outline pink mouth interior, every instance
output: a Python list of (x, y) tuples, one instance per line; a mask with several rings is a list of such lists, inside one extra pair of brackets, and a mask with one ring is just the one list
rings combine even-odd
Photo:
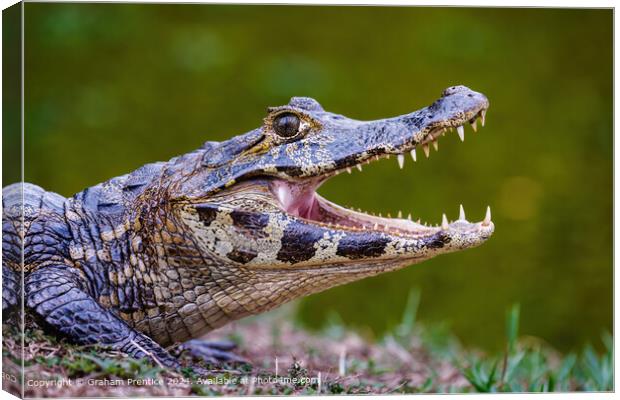
[(327, 225), (337, 228), (342, 228), (356, 230), (366, 230), (387, 232), (391, 234), (408, 235), (430, 234), (438, 231), (439, 227), (425, 226), (407, 219), (395, 218), (383, 218), (344, 208), (325, 199), (316, 193), (316, 189), (324, 182), (325, 178), (296, 183), (274, 178), (270, 185), (272, 193), (279, 201), (284, 211), (289, 215), (323, 225)]
[(322, 180), (313, 180), (302, 183), (293, 183), (278, 179), (273, 181), (272, 186), (272, 190), (274, 194), (279, 201), (284, 210), (289, 214), (296, 217), (321, 222), (322, 213), (321, 212), (321, 207), (317, 198), (316, 190), (322, 182)]

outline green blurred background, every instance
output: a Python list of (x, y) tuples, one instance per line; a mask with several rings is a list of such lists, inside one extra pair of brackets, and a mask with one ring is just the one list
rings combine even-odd
[(481, 248), (436, 258), (421, 265), (337, 288), (301, 301), (298, 319), (317, 328), (335, 311), (348, 325), (374, 336), (398, 322), (411, 288), (421, 290), (420, 319), (428, 323), (447, 322), (464, 343), (496, 350), (504, 338), (503, 314), (511, 303), (521, 303), (523, 333), (541, 337), (562, 351), (579, 347), (586, 341), (597, 342), (600, 332), (612, 324), (612, 10), (360, 7), (74, 4), (26, 3), (25, 30), (26, 180), (66, 195), (156, 160), (164, 160), (199, 147), (205, 140), (220, 140), (257, 128), (268, 106), (285, 104), (291, 96), (313, 96), (328, 110), (359, 119), (374, 119), (405, 113), (429, 104), (449, 85), (464, 84), (487, 95), (491, 104), (485, 129), (475, 135), (467, 128), (465, 144), (452, 135), (440, 141), (441, 151), (399, 170), (393, 158), (365, 168), (365, 173), (333, 178), (319, 192), (338, 203), (378, 212), (412, 211), (414, 216), (438, 224), (443, 210), (454, 220), (462, 202), (470, 219), (479, 220), (490, 203), (497, 233)]

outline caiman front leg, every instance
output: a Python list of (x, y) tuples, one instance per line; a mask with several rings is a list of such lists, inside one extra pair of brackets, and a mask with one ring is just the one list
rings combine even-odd
[(63, 265), (44, 266), (27, 276), (25, 283), (25, 305), (36, 315), (41, 318), (49, 325), (78, 344), (99, 344), (125, 353), (135, 358), (149, 357), (157, 363), (168, 368), (180, 369), (180, 365), (176, 358), (150, 338), (134, 330), (118, 317), (95, 301), (89, 293), (87, 288), (82, 279), (74, 268)]

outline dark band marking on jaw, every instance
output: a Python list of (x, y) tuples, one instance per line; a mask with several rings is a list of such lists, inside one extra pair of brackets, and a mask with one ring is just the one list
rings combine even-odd
[(199, 218), (206, 226), (210, 225), (217, 217), (217, 215), (218, 211), (216, 207), (210, 206), (203, 206), (197, 205), (196, 207), (197, 213), (198, 211)]
[(316, 252), (315, 243), (319, 241), (323, 236), (323, 230), (303, 224), (294, 222), (287, 226), (283, 234), (281, 241), (282, 246), (277, 255), (277, 259), (281, 261), (290, 262), (294, 264), (298, 262), (306, 261), (314, 257)]
[(234, 249), (226, 255), (230, 260), (243, 264), (245, 264), (253, 260), (258, 254), (254, 251), (243, 249)]
[(336, 254), (351, 259), (356, 259), (377, 257), (384, 254), (386, 245), (389, 243), (390, 239), (386, 237), (380, 237), (376, 234), (370, 233), (362, 233), (360, 234), (350, 234), (340, 240)]

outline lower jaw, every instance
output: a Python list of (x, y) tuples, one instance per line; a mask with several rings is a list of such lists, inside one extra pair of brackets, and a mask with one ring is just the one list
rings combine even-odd
[(348, 209), (331, 202), (317, 194), (316, 190), (325, 179), (310, 180), (302, 183), (293, 183), (282, 180), (276, 179), (270, 183), (271, 191), (280, 203), (283, 211), (292, 216), (318, 225), (325, 226), (338, 230), (355, 231), (367, 231), (407, 237), (415, 237), (431, 235), (439, 231), (440, 229), (415, 223), (410, 220), (400, 218), (396, 219), (378, 217)]

